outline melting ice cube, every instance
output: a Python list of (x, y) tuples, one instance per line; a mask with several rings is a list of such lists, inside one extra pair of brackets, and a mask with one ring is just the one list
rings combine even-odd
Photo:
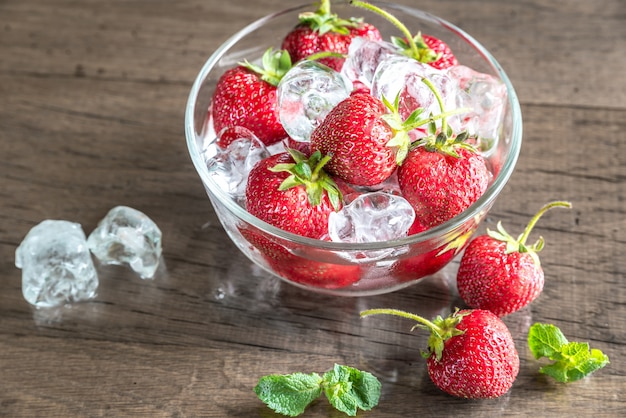
[(157, 225), (145, 214), (135, 209), (125, 206), (117, 206), (110, 210), (105, 217), (101, 220), (96, 228), (89, 236), (87, 241), (90, 251), (104, 264), (127, 264), (144, 279), (152, 278), (157, 270), (162, 251), (161, 232)]
[(312, 131), (317, 127), (334, 106), (349, 96), (352, 89), (351, 83), (338, 72), (318, 62), (305, 60), (295, 65), (281, 80), (277, 87), (277, 94), (279, 118), (285, 130), (294, 140), (308, 142)]
[(359, 82), (368, 88), (371, 88), (372, 81), (376, 70), (379, 64), (386, 58), (392, 55), (399, 55), (397, 51), (391, 43), (380, 41), (371, 40), (361, 37), (356, 37), (351, 42), (349, 47), (348, 56), (342, 68), (342, 73), (350, 80), (354, 83)]
[[(457, 97), (457, 103), (459, 107), (466, 107), (472, 109), (469, 113), (459, 116), (462, 129), (467, 129), (470, 134), (477, 136), (481, 139), (481, 143), (494, 145), (497, 141), (500, 128), (503, 120), (507, 98), (506, 86), (498, 79), (488, 74), (478, 72), (468, 67), (461, 65), (457, 65), (447, 69), (447, 75), (458, 84), (460, 92)], [(481, 151), (486, 151), (482, 146)]]
[(405, 119), (414, 111), (419, 108), (423, 109), (422, 117), (427, 118), (430, 114), (437, 115), (441, 113), (441, 109), (434, 93), (423, 81), (424, 78), (428, 79), (438, 92), (442, 99), (444, 109), (447, 113), (457, 108), (456, 97), (458, 89), (457, 84), (443, 72), (431, 66), (405, 56), (397, 55), (391, 55), (380, 63), (372, 81), (372, 95), (380, 99), (384, 96), (391, 104), (399, 95), (399, 112)]
[[(205, 155), (209, 172), (215, 181), (224, 191), (228, 193), (237, 201), (241, 203), (245, 200), (245, 191), (249, 172), (253, 168), (256, 163), (270, 155), (270, 153), (263, 143), (250, 131), (244, 128), (240, 128), (237, 135), (231, 137), (227, 140), (222, 141), (222, 135)], [(209, 157), (210, 153), (214, 154)]]
[(85, 301), (95, 297), (98, 286), (98, 278), (82, 227), (76, 223), (60, 220), (44, 220), (30, 230), (16, 250), (15, 257), (15, 265), (22, 270), (22, 289), (24, 297), (29, 303), (38, 307), (52, 307), (74, 302)]
[(337, 212), (331, 212), (329, 219), (329, 235), (332, 241), (356, 243), (379, 242), (397, 239), (407, 235), (408, 230), (415, 218), (414, 210), (407, 200), (400, 196), (382, 192), (369, 192), (361, 195)]

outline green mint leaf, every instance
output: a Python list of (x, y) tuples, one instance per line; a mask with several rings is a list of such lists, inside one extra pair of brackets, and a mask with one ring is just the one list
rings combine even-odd
[(557, 326), (537, 323), (530, 326), (528, 337), (528, 344), (535, 358), (546, 357), (554, 363), (541, 367), (540, 372), (546, 374), (563, 383), (579, 380), (605, 366), (609, 363), (609, 358), (599, 350), (590, 348), (588, 343), (574, 342), (569, 342)]
[(528, 335), (528, 341), (529, 347), (534, 357), (537, 359), (544, 357), (555, 360), (557, 355), (561, 352), (562, 347), (568, 343), (568, 341), (559, 328), (551, 324), (534, 323), (530, 328)]
[(378, 404), (380, 396), (381, 385), (377, 378), (371, 374), (351, 367), (338, 365), (336, 364), (332, 370), (324, 374), (323, 378), (324, 392), (329, 401), (334, 407), (350, 416), (355, 416), (358, 409), (369, 410)]
[(258, 397), (271, 409), (278, 413), (293, 417), (302, 414), (307, 406), (321, 395), (322, 391), (322, 379), (320, 375), (316, 373), (309, 374), (299, 373), (284, 375), (269, 375), (261, 378), (254, 390)]

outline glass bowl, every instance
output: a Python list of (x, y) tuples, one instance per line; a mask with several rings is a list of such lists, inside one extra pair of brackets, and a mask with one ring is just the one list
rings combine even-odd
[[(283, 37), (297, 24), (300, 12), (311, 11), (314, 6), (307, 4), (268, 15), (250, 24), (226, 40), (208, 59), (201, 69), (191, 89), (185, 113), (185, 133), (189, 153), (215, 211), (226, 232), (239, 249), (252, 261), (270, 273), (296, 286), (322, 293), (345, 296), (365, 296), (391, 292), (411, 285), (440, 270), (460, 253), (482, 221), (512, 174), (519, 154), (522, 138), (522, 120), (520, 107), (513, 87), (504, 71), (491, 54), (472, 37), (451, 23), (420, 10), (390, 3), (370, 2), (389, 12), (405, 24), (413, 34), (419, 32), (437, 37), (447, 43), (461, 64), (500, 80), (506, 91), (504, 111), (497, 139), (485, 155), (494, 176), (484, 194), (465, 211), (444, 223), (423, 232), (390, 241), (361, 243), (334, 242), (303, 237), (277, 228), (253, 216), (219, 185), (209, 171), (207, 157), (204, 151), (216, 138), (209, 113), (211, 98), (217, 81), (223, 73), (245, 59), (249, 61), (259, 59), (270, 46), (280, 50)], [(358, 16), (377, 27), (385, 40), (402, 34), (385, 19), (373, 13), (337, 2), (333, 7), (333, 12), (344, 18)]]

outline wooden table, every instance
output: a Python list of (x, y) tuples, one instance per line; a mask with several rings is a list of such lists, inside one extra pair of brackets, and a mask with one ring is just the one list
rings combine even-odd
[[(283, 5), (279, 0), (179, 1), (81, 0), (1, 0), (0, 13), (0, 416), (15, 417), (198, 417), (274, 417), (251, 391), (260, 376), (271, 373), (326, 371), (339, 362), (374, 372), (384, 384), (379, 407), (360, 416), (383, 417), (410, 416), (623, 416), (626, 410), (626, 264), (625, 249), (626, 151), (626, 25), (624, 0), (421, 1), (419, 6), (462, 27), (492, 51), (515, 84), (524, 115), (524, 140), (519, 165), (484, 225), (491, 226), (499, 219), (518, 232), (541, 205), (552, 200), (570, 200), (575, 208), (547, 213), (534, 231), (548, 242), (541, 255), (546, 276), (545, 291), (532, 306), (505, 318), (517, 342), (521, 360), (520, 374), (511, 391), (497, 400), (465, 401), (444, 395), (430, 383), (418, 351), (425, 346), (425, 333), (409, 333), (410, 323), (392, 318), (358, 319), (358, 311), (372, 307), (395, 307), (428, 316), (448, 311), (460, 303), (447, 277), (440, 275), (405, 290), (376, 297), (341, 298), (310, 294), (258, 272), (236, 249), (223, 232), (187, 154), (183, 129), (184, 109), (191, 84), (204, 61), (231, 32)], [(145, 212), (163, 229), (165, 267), (154, 281), (143, 281), (125, 267), (99, 266), (101, 285), (95, 301), (51, 310), (34, 310), (21, 296), (21, 271), (14, 266), (14, 251), (30, 228), (44, 219), (71, 219), (90, 232), (110, 208), (124, 204)], [(537, 321), (555, 323), (573, 341), (588, 341), (611, 357), (611, 364), (584, 380), (563, 386), (538, 373), (540, 362), (533, 359), (524, 341), (530, 324)], [(305, 413), (309, 417), (338, 417), (322, 398)]]

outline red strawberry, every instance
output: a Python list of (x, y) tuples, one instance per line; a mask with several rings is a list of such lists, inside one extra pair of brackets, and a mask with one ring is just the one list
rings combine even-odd
[[(411, 149), (399, 168), (397, 173), (399, 186), (402, 194), (414, 208), (416, 216), (425, 227), (434, 227), (458, 215), (479, 199), (488, 187), (491, 177), (487, 164), (483, 156), (477, 152), (475, 148), (467, 142), (470, 138), (466, 130), (456, 135), (447, 123), (447, 115), (440, 92), (427, 78), (421, 79), (436, 97), (441, 113), (431, 116), (428, 126), (428, 135), (414, 142)], [(441, 120), (438, 126), (437, 119)]]
[(441, 40), (433, 36), (426, 35), (422, 35), (422, 39), (429, 49), (435, 53), (436, 58), (431, 61), (421, 61), (427, 63), (433, 67), (439, 69), (445, 69), (453, 66), (458, 65), (458, 61), (449, 46)]
[(275, 271), (281, 276), (295, 283), (317, 288), (332, 289), (342, 288), (350, 285), (360, 280), (361, 274), (361, 268), (357, 265), (350, 265), (329, 263), (310, 259), (290, 254), (289, 258), (285, 260), (270, 260), (270, 264)]
[(333, 53), (333, 55), (318, 59), (320, 62), (338, 71), (342, 68), (345, 58), (336, 54), (347, 54), (350, 43), (356, 37), (362, 37), (372, 40), (381, 40), (382, 36), (376, 27), (370, 24), (362, 22), (362, 20), (353, 18), (348, 20), (341, 19), (335, 14), (330, 13), (330, 0), (322, 0), (317, 11), (300, 14), (300, 23), (283, 39), (282, 48), (289, 52), (294, 62), (307, 58), (314, 54), (326, 52)]
[(250, 130), (266, 145), (270, 145), (288, 136), (277, 117), (276, 106), (276, 87), (278, 83), (291, 66), (291, 61), (288, 53), (284, 51), (274, 51), (270, 49), (263, 55), (263, 68), (247, 62), (241, 63), (236, 67), (226, 71), (219, 79), (213, 95), (211, 109), (215, 131), (219, 132), (228, 127), (240, 126)]
[(416, 59), (418, 61), (431, 66), (440, 70), (448, 68), (458, 64), (458, 61), (449, 46), (441, 40), (433, 36), (418, 34), (412, 40), (413, 42), (408, 41), (407, 38), (392, 37), (392, 43), (398, 47), (403, 54)]
[(458, 64), (458, 61), (449, 46), (441, 40), (433, 36), (418, 34), (413, 36), (405, 26), (388, 12), (378, 7), (363, 1), (352, 0), (350, 3), (354, 6), (360, 7), (371, 11), (385, 18), (391, 22), (404, 34), (404, 38), (398, 37), (391, 37), (392, 43), (399, 49), (402, 54), (413, 58), (422, 63), (428, 64), (437, 69), (444, 69)]
[(385, 99), (381, 101), (370, 94), (355, 92), (334, 107), (320, 124), (312, 133), (310, 138), (311, 150), (332, 156), (325, 169), (331, 174), (353, 185), (368, 186), (379, 184), (391, 176), (406, 154), (410, 143), (409, 131), (426, 122), (418, 118), (421, 112), (417, 110), (403, 122), (397, 109), (398, 101), (392, 104)]
[(258, 139), (254, 133), (250, 130), (241, 126), (230, 126), (221, 130), (217, 135), (216, 144), (220, 147), (226, 149), (231, 144), (235, 141), (241, 139), (246, 139), (256, 143)]
[(471, 307), (489, 310), (501, 317), (516, 311), (527, 305), (537, 298), (543, 289), (544, 281), (544, 273), (541, 267), (537, 253), (544, 247), (543, 237), (531, 246), (526, 246), (526, 241), (533, 227), (540, 217), (549, 209), (556, 206), (571, 207), (569, 202), (553, 202), (544, 206), (531, 220), (523, 233), (517, 240), (506, 232), (499, 222), (497, 226), (498, 231), (487, 230), (487, 234), (478, 236), (470, 242), (462, 257), (457, 275), (457, 283), (460, 297)]
[(432, 381), (438, 388), (451, 395), (464, 398), (496, 398), (506, 393), (512, 386), (519, 372), (519, 357), (511, 334), (504, 322), (491, 312), (484, 310), (468, 310), (458, 311), (446, 318), (438, 317), (431, 321), (410, 313), (391, 309), (373, 309), (361, 312), (361, 316), (380, 314), (390, 314), (418, 321), (418, 327), (432, 331), (428, 343), (428, 351), (422, 354), (427, 360), (428, 373)]
[(394, 135), (390, 126), (380, 117), (386, 113), (384, 103), (367, 93), (356, 93), (345, 99), (332, 109), (323, 121), (311, 134), (311, 149), (319, 151), (323, 154), (332, 156), (326, 167), (327, 171), (349, 183), (364, 186), (378, 184), (391, 176), (397, 166), (394, 150), (386, 145)]
[[(310, 249), (307, 249), (307, 258), (296, 255), (288, 249), (293, 249), (294, 243), (283, 242), (280, 238), (268, 235), (250, 226), (240, 228), (240, 232), (263, 256), (268, 265), (278, 276), (291, 282), (322, 289), (336, 289), (346, 287), (360, 280), (361, 274), (361, 268), (357, 265), (347, 265), (330, 263), (316, 260), (310, 253)], [(326, 255), (320, 255), (321, 259)]]
[(255, 165), (249, 174), (246, 189), (246, 208), (249, 213), (274, 226), (295, 234), (317, 239), (328, 232), (328, 217), (331, 211), (341, 209), (341, 195), (335, 183), (322, 169), (328, 158), (322, 158), (320, 153), (313, 153), (309, 159), (294, 149), (288, 152), (280, 153), (262, 160)]
[[(471, 228), (448, 243), (428, 252), (412, 256), (398, 260), (391, 268), (391, 274), (399, 280), (404, 281), (416, 280), (436, 273), (444, 267), (457, 255), (465, 248), (469, 238), (475, 230)], [(411, 234), (426, 230), (423, 226), (416, 228), (415, 223), (408, 232)]]
[(480, 154), (464, 145), (465, 135), (460, 135), (454, 138), (435, 140), (423, 144), (411, 150), (398, 170), (398, 181), (402, 194), (411, 204), (416, 211), (416, 215), (426, 227), (432, 227), (440, 224), (461, 213), (477, 200), (486, 191), (491, 176), (484, 159)]

